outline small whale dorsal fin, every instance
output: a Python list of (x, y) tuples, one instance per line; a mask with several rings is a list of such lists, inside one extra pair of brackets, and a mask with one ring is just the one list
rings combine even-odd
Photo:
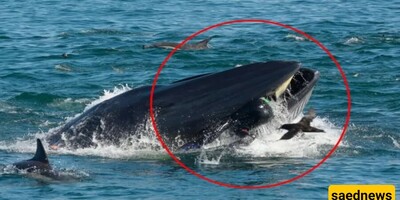
[(202, 44), (207, 45), (208, 43), (214, 36), (212, 36), (207, 38), (203, 40), (202, 39), (199, 43), (198, 41), (197, 44)]
[(48, 158), (41, 141), (40, 139), (37, 139), (37, 145), (36, 152), (33, 158), (29, 160), (36, 161), (37, 161), (45, 163), (49, 163)]

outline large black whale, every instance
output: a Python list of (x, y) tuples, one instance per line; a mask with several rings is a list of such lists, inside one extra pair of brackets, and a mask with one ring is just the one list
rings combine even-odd
[[(318, 71), (300, 67), (299, 62), (283, 61), (272, 61), (268, 62), (255, 63), (219, 72), (199, 75), (180, 80), (167, 85), (157, 85), (154, 94), (154, 110), (156, 110), (156, 121), (160, 132), (167, 145), (174, 150), (185, 148), (197, 147), (212, 141), (224, 131), (230, 129), (242, 137), (251, 129), (267, 122), (275, 115), (268, 102), (281, 99), (294, 118), (302, 112), (311, 95), (312, 91), (319, 76)], [(82, 148), (95, 146), (97, 141), (109, 144), (119, 144), (131, 136), (143, 132), (144, 128), (143, 124), (149, 120), (149, 104), (150, 86), (143, 86), (128, 91), (98, 104), (51, 133), (46, 139), (51, 147)]]

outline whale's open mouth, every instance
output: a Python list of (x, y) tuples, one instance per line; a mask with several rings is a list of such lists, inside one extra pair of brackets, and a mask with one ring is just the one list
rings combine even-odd
[(282, 97), (286, 102), (288, 111), (292, 115), (289, 117), (293, 118), (297, 117), (303, 110), (305, 106), (308, 102), (311, 96), (313, 90), (319, 78), (319, 72), (311, 69), (305, 68), (300, 68), (293, 77), (287, 87), (285, 91), (282, 95)]
[[(260, 99), (264, 97), (270, 100), (284, 99), (285, 105), (293, 118), (302, 112), (311, 95), (313, 89), (319, 77), (319, 73), (311, 69), (301, 68), (298, 62), (272, 61), (270, 62), (250, 64), (215, 73), (202, 74), (176, 81), (168, 85), (157, 85), (154, 95), (153, 107), (157, 112), (157, 126), (163, 138), (170, 147), (175, 145), (178, 137), (180, 143), (197, 142), (211, 139), (221, 133), (215, 129), (230, 121), (235, 121), (226, 128), (248, 129), (265, 122), (274, 115), (265, 114), (265, 108), (260, 109)], [(143, 86), (126, 92), (104, 101), (89, 109), (54, 132), (47, 139), (51, 149), (58, 149), (63, 147), (72, 148), (83, 148), (95, 145), (93, 140), (116, 145), (123, 139), (139, 133), (143, 133), (143, 124), (149, 115), (149, 106), (150, 86)], [(151, 130), (149, 134), (154, 134)]]

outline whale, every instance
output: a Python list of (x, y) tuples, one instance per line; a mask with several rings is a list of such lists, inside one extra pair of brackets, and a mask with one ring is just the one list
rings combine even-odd
[[(205, 39), (195, 43), (187, 43), (183, 45), (183, 46), (178, 49), (182, 50), (201, 50), (208, 49), (209, 47), (209, 41), (214, 37), (212, 36)], [(179, 43), (169, 42), (160, 42), (156, 43), (148, 45), (144, 45), (142, 49), (153, 48), (173, 49), (179, 45)]]
[[(247, 137), (252, 129), (269, 122), (275, 115), (274, 111), (271, 106), (271, 102), (281, 102), (290, 114), (289, 118), (293, 119), (301, 113), (310, 98), (319, 76), (319, 71), (302, 67), (300, 63), (292, 61), (269, 61), (253, 63), (217, 72), (196, 75), (166, 84), (158, 84), (155, 88), (153, 106), (157, 127), (164, 142), (173, 151), (193, 149), (199, 148), (213, 141), (220, 136), (222, 132), (228, 131), (242, 138)], [(155, 134), (151, 131), (147, 131), (145, 124), (149, 122), (149, 99), (151, 86), (144, 85), (122, 93), (100, 103), (88, 109), (78, 116), (68, 121), (63, 125), (49, 132), (45, 138), (52, 149), (66, 148), (71, 149), (95, 147), (100, 143), (104, 144), (119, 145), (128, 141), (134, 136), (145, 133)]]
[(43, 145), (41, 139), (36, 139), (36, 150), (34, 155), (31, 159), (15, 162), (10, 165), (6, 165), (6, 167), (9, 166), (18, 174), (21, 174), (27, 177), (35, 179), (41, 182), (68, 182), (72, 181), (81, 180), (83, 174), (79, 174), (74, 170), (70, 170), (62, 169), (61, 171), (53, 168), (48, 158), (47, 154)]
[(16, 162), (12, 164), (16, 169), (25, 171), (31, 173), (37, 173), (43, 175), (50, 176), (53, 172), (52, 168), (47, 157), (46, 151), (45, 151), (42, 143), (40, 139), (36, 139), (36, 152), (32, 159)]

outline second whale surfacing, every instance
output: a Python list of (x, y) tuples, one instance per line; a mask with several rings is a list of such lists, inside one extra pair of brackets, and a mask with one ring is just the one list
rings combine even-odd
[(62, 169), (60, 170), (53, 168), (49, 161), (47, 154), (43, 145), (40, 139), (36, 139), (36, 151), (33, 158), (16, 162), (9, 166), (13, 171), (8, 172), (14, 172), (21, 175), (31, 178), (35, 179), (43, 183), (65, 182), (78, 181), (87, 176), (86, 173), (73, 170)]
[[(269, 62), (255, 63), (234, 68), (224, 71), (199, 75), (180, 80), (167, 85), (157, 85), (154, 94), (154, 107), (157, 126), (164, 141), (173, 150), (198, 148), (216, 139), (223, 131), (230, 130), (241, 137), (245, 137), (249, 130), (266, 123), (274, 117), (274, 112), (268, 102), (283, 99), (283, 103), (293, 118), (297, 116), (302, 112), (312, 93), (314, 87), (319, 77), (319, 72), (311, 69), (301, 68), (299, 62), (283, 61), (271, 61)], [(123, 93), (96, 105), (48, 135), (47, 141), (53, 149), (64, 147), (71, 149), (93, 147), (100, 141), (105, 144), (119, 145), (134, 135), (143, 133), (145, 129), (144, 125), (149, 119), (149, 98), (151, 86), (142, 86)], [(146, 134), (154, 134), (151, 130)]]
[[(209, 48), (209, 44), (208, 44), (212, 38), (215, 38), (212, 36), (205, 39), (195, 43), (187, 43), (180, 47), (180, 50), (202, 50), (207, 49)], [(178, 47), (179, 43), (169, 42), (160, 42), (149, 45), (144, 45), (143, 47), (144, 49), (151, 48), (157, 48), (170, 49), (174, 49), (177, 45)]]

